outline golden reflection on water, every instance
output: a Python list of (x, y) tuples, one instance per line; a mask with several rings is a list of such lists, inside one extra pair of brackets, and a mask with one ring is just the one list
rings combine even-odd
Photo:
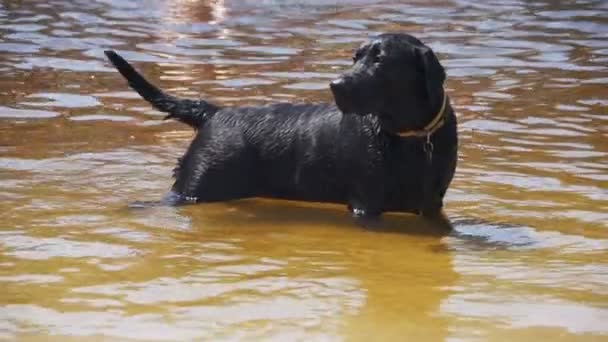
[[(342, 2), (109, 1), (0, 2), (0, 339), (237, 340), (602, 340), (608, 335), (608, 163), (608, 100), (605, 93), (608, 76), (607, 8), (603, 2), (527, 2), (381, 3), (354, 0)], [(372, 231), (355, 226), (342, 207), (264, 200), (252, 200), (174, 208), (127, 209), (132, 200), (157, 200), (171, 184), (171, 169), (193, 134), (184, 127), (159, 120), (161, 116), (136, 96), (103, 59), (102, 49), (117, 48), (147, 76), (176, 95), (211, 98), (221, 104), (331, 100), (326, 84), (349, 64), (351, 49), (373, 32), (408, 30), (432, 45), (450, 74), (447, 86), (459, 116), (461, 141), (459, 167), (445, 207), (455, 231), (446, 236), (443, 227), (409, 215), (387, 215), (381, 227)]]

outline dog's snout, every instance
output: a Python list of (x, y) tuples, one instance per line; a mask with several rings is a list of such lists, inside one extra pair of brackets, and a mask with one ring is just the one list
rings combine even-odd
[(330, 82), (330, 88), (334, 96), (343, 97), (351, 97), (353, 89), (353, 84), (351, 76), (344, 76), (344, 75)]
[(353, 106), (352, 101), (351, 90), (352, 84), (347, 77), (342, 76), (330, 82), (330, 88), (333, 94), (335, 102), (340, 110), (346, 113), (353, 111)]
[(330, 87), (332, 91), (337, 92), (344, 91), (346, 87), (346, 83), (344, 78), (339, 78), (335, 80), (334, 79), (331, 83), (330, 81)]

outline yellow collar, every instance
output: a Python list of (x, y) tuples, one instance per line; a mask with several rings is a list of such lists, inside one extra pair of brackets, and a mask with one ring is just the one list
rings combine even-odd
[(403, 137), (429, 137), (436, 131), (443, 126), (444, 122), (444, 115), (447, 103), (447, 94), (444, 90), (443, 102), (442, 100), (442, 105), (439, 111), (430, 123), (425, 126), (422, 130), (413, 130), (402, 132), (397, 133), (398, 136)]

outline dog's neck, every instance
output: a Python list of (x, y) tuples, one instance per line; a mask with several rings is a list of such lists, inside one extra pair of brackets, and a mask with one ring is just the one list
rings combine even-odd
[(433, 117), (429, 123), (419, 130), (409, 130), (398, 132), (397, 133), (398, 136), (403, 138), (416, 137), (427, 137), (427, 139), (432, 135), (440, 128), (444, 125), (445, 121), (445, 117), (448, 100), (447, 92), (442, 91), (443, 94), (440, 108), (437, 112)]

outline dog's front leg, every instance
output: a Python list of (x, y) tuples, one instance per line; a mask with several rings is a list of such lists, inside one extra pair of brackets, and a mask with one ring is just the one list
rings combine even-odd
[(359, 224), (367, 228), (373, 227), (379, 223), (382, 212), (384, 193), (382, 187), (364, 186), (359, 186), (359, 188), (353, 195), (348, 205), (348, 208), (352, 216), (356, 221)]
[(352, 202), (348, 204), (348, 209), (351, 213), (352, 217), (356, 219), (363, 218), (377, 218), (381, 215), (381, 211), (377, 210), (374, 210), (366, 209), (366, 206), (363, 205), (357, 201), (350, 201)]
[(349, 205), (349, 209), (353, 218), (354, 218), (356, 223), (361, 226), (367, 228), (375, 228), (380, 222), (380, 213), (373, 213), (373, 214), (369, 212), (364, 209), (358, 208), (354, 208)]
[(361, 226), (368, 229), (373, 229), (379, 226), (381, 220), (380, 218), (381, 212), (376, 210), (372, 210), (364, 209), (362, 205), (349, 204), (348, 208), (357, 225)]

